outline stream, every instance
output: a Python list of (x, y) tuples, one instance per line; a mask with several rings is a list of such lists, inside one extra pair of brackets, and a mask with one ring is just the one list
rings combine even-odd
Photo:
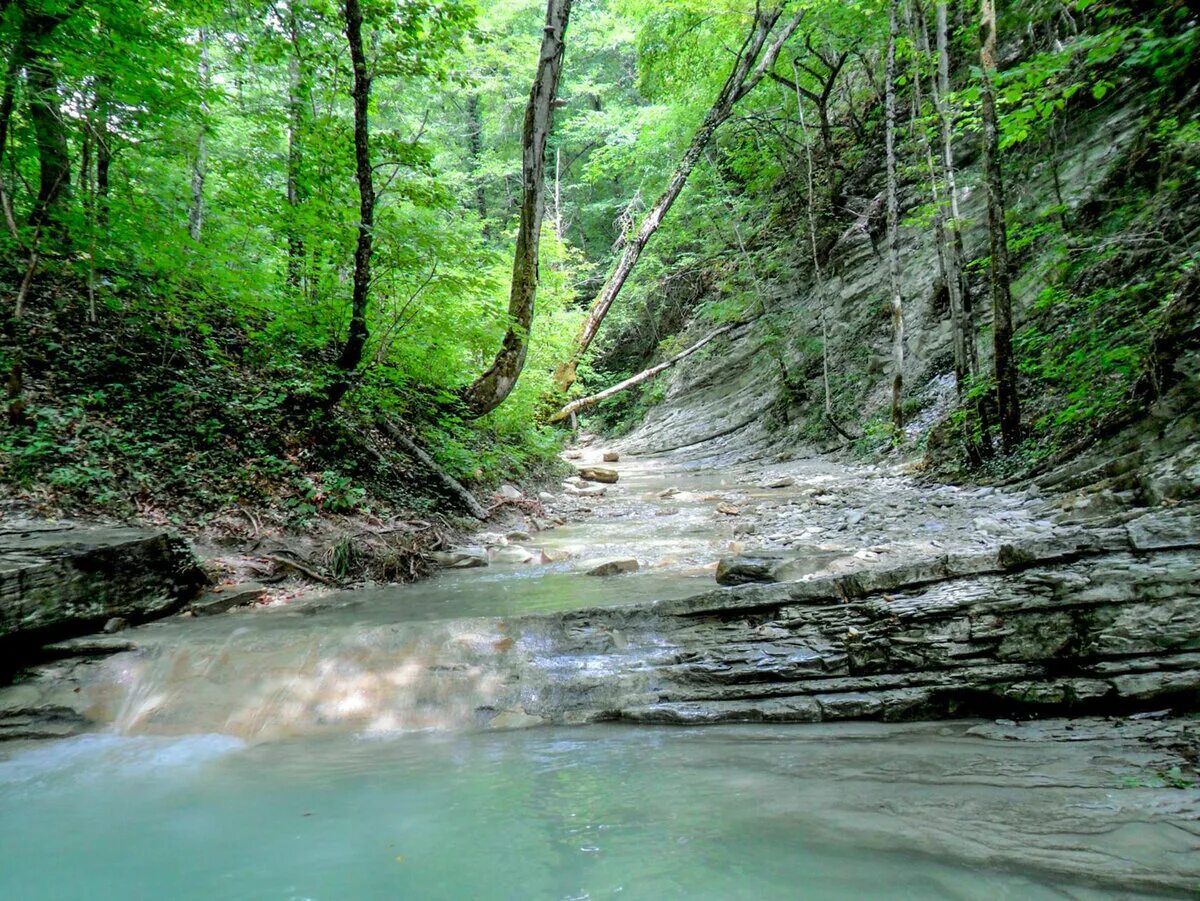
[[(127, 632), (138, 649), (89, 663), (79, 672), (73, 701), (107, 729), (61, 740), (0, 748), (0, 897), (17, 899), (240, 898), (284, 899), (401, 898), (1124, 898), (1158, 894), (1188, 896), (1200, 885), (1200, 838), (1195, 795), (1163, 780), (1146, 727), (1050, 722), (1021, 730), (985, 722), (720, 726), (687, 729), (609, 724), (528, 728), (530, 717), (498, 705), (511, 675), (489, 662), (505, 644), (505, 618), (687, 597), (711, 589), (717, 557), (753, 549), (810, 554), (821, 571), (888, 565), (921, 554), (994, 547), (1001, 539), (1050, 535), (1058, 525), (1037, 495), (923, 487), (895, 471), (812, 459), (765, 464), (740, 461), (711, 448), (621, 460), (621, 480), (600, 498), (558, 496), (551, 505), (569, 524), (519, 540), (540, 560), (445, 572), (421, 584), (330, 593), (300, 603), (148, 624)], [(586, 575), (597, 559), (637, 558), (638, 572), (602, 577)]]

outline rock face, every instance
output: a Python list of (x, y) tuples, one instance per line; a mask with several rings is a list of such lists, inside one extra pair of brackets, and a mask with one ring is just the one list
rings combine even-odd
[[(521, 674), (527, 713), (552, 721), (573, 722), (615, 719), (660, 723), (803, 722), (849, 719), (905, 720), (1031, 712), (1106, 713), (1155, 705), (1185, 709), (1200, 706), (1200, 537), (1181, 538), (1179, 526), (1141, 521), (1135, 527), (1080, 533), (1073, 539), (1006, 545), (999, 552), (931, 559), (896, 568), (773, 585), (745, 585), (679, 601), (508, 621), (507, 635), (521, 634), (511, 653), (529, 647), (533, 660), (506, 662)], [(553, 656), (533, 651), (553, 647)]]
[(191, 598), (207, 580), (196, 558), (184, 540), (163, 532), (130, 529), (79, 528), (40, 526), (0, 533), (0, 652), (0, 659), (15, 660), (52, 641), (98, 630), (117, 616), (135, 623), (173, 612)]

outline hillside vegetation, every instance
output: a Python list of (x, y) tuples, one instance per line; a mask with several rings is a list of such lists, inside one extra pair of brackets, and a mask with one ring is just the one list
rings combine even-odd
[[(769, 426), (792, 443), (852, 442), (862, 454), (925, 448), (936, 465), (977, 475), (1021, 471), (1139, 414), (1194, 369), (1200, 238), (1200, 27), (1192, 4), (1022, 0), (1000, 6), (872, 0), (770, 4), (689, 0), (514, 3), (365, 0), (203, 0), (151, 6), (126, 0), (11, 0), (0, 5), (0, 49), (6, 62), (0, 106), (0, 189), (4, 215), (0, 368), (8, 387), (0, 466), (5, 494), (40, 511), (164, 517), (191, 524), (236, 508), (262, 508), (295, 525), (322, 514), (462, 507), (438, 470), (480, 495), (549, 466), (567, 432), (549, 422), (557, 409), (670, 359), (715, 330), (736, 325), (680, 364), (718, 369), (737, 341), (753, 341), (753, 365), (768, 375)], [(605, 428), (631, 428), (668, 393), (669, 371), (580, 412)]]

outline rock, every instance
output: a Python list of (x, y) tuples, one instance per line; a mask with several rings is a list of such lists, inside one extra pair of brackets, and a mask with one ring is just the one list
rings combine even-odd
[(777, 580), (772, 573), (777, 565), (787, 559), (785, 553), (764, 551), (754, 554), (745, 554), (722, 558), (718, 563), (716, 573), (717, 584), (729, 586), (758, 582), (773, 582)]
[(0, 669), (51, 641), (94, 632), (116, 617), (134, 623), (174, 613), (209, 580), (187, 542), (166, 532), (117, 528), (83, 528), (31, 525), (21, 530), (0, 534)]
[(264, 586), (251, 582), (211, 590), (188, 606), (190, 610), (199, 616), (220, 614), (234, 608), (255, 603), (262, 599), (266, 591)]
[(543, 724), (546, 720), (537, 716), (532, 716), (519, 709), (501, 711), (489, 721), (488, 727), (494, 729), (513, 729), (534, 727)]
[(619, 475), (617, 471), (613, 469), (604, 467), (586, 467), (580, 469), (579, 473), (580, 477), (588, 481), (607, 483), (615, 483), (619, 480)]
[(735, 516), (740, 514), (740, 508), (730, 503), (725, 502), (717, 504), (716, 508), (716, 512), (726, 515)]
[(582, 458), (582, 451), (571, 449), (573, 450), (568, 450), (563, 453), (563, 457), (568, 460), (578, 460)]
[(111, 617), (104, 625), (102, 631), (107, 634), (113, 634), (122, 631), (128, 627), (128, 620), (123, 617)]
[(512, 530), (506, 534), (506, 537), (509, 542), (526, 542), (531, 540), (531, 536), (528, 532), (521, 530)]
[(538, 492), (538, 500), (544, 505), (552, 504), (557, 500), (556, 496), (546, 491)]
[(574, 497), (584, 497), (588, 498), (601, 497), (605, 495), (607, 491), (607, 486), (601, 485), (596, 485), (584, 487), (576, 487), (568, 484), (565, 488), (566, 495)]
[(605, 451), (602, 458), (604, 462), (614, 463), (619, 461), (620, 457), (619, 453), (616, 451)]
[(673, 487), (669, 487), (660, 491), (655, 496), (660, 499), (667, 499), (679, 494), (679, 489)]
[(42, 651), (56, 657), (99, 657), (136, 650), (138, 645), (128, 639), (109, 636), (86, 636), (46, 645)]
[(510, 500), (517, 500), (522, 498), (523, 496), (522, 492), (518, 489), (510, 484), (502, 484), (498, 493), (502, 498)]
[(547, 563), (555, 563), (564, 562), (572, 559), (574, 555), (571, 550), (564, 548), (543, 548), (541, 552), (543, 561)]
[(783, 551), (765, 550), (722, 558), (717, 565), (716, 580), (720, 585), (737, 585), (756, 582), (766, 583), (795, 581), (827, 570), (833, 562), (849, 555), (841, 549), (799, 551)]
[(776, 489), (790, 487), (796, 485), (796, 479), (792, 476), (782, 476), (768, 480), (763, 483), (763, 488)]
[(438, 551), (430, 553), (430, 558), (435, 564), (444, 568), (465, 569), (465, 568), (484, 567), (490, 563), (487, 551), (481, 547), (464, 547), (448, 551)]
[(583, 564), (586, 568), (585, 573), (591, 576), (609, 576), (619, 574), (635, 572), (639, 569), (638, 560), (631, 558), (620, 558), (601, 561), (593, 561)]
[(846, 515), (846, 525), (852, 527), (861, 523), (864, 518), (864, 513), (859, 510), (850, 510)]
[(534, 555), (527, 549), (515, 546), (508, 546), (496, 548), (491, 551), (491, 560), (496, 563), (507, 564), (521, 564), (530, 562), (534, 559)]

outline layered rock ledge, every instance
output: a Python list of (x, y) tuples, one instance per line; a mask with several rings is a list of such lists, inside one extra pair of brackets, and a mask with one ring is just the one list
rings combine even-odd
[(1002, 546), (997, 552), (939, 557), (896, 567), (773, 585), (746, 585), (653, 605), (578, 611), (555, 617), (529, 617), (502, 624), (516, 659), (505, 662), (516, 677), (521, 710), (550, 722), (613, 720), (666, 723), (809, 722), (851, 719), (907, 720), (976, 715), (1118, 712), (1165, 706), (1192, 710), (1200, 705), (1200, 532), (1196, 518), (1149, 515), (1119, 527)]
[(34, 655), (48, 643), (97, 631), (115, 617), (135, 623), (174, 612), (197, 592), (207, 579), (187, 542), (166, 532), (127, 528), (90, 528), (32, 524), (0, 530), (0, 670), (9, 670)]

